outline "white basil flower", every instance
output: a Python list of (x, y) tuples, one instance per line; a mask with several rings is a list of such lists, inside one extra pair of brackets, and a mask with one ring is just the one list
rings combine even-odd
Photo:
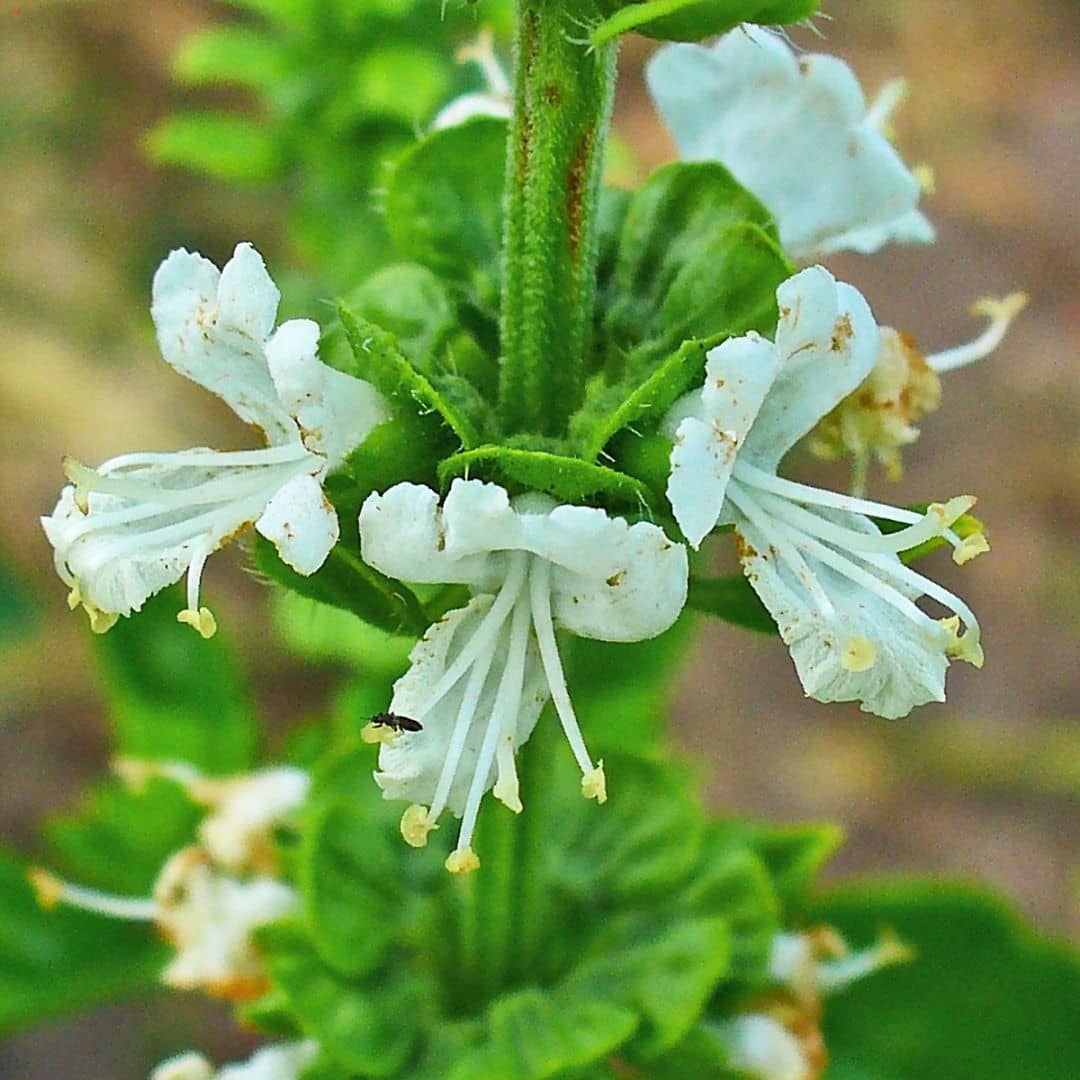
[(1019, 291), (1001, 299), (983, 298), (973, 305), (972, 313), (988, 320), (987, 328), (971, 342), (923, 356), (910, 336), (889, 327), (880, 327), (881, 338), (877, 359), (866, 380), (817, 423), (809, 439), (810, 450), (822, 458), (835, 459), (850, 454), (853, 458), (852, 493), (864, 494), (872, 460), (878, 461), (891, 481), (899, 480), (903, 473), (901, 450), (918, 439), (920, 431), (916, 424), (941, 404), (941, 375), (985, 358), (997, 348), (1014, 318), (1026, 305), (1028, 297)]
[[(777, 292), (780, 315), (775, 344), (754, 333), (728, 340), (708, 353), (705, 384), (676, 403), (661, 425), (674, 442), (667, 493), (677, 522), (695, 548), (717, 524), (734, 526), (744, 572), (772, 615), (791, 653), (806, 694), (820, 701), (860, 701), (864, 709), (891, 718), (906, 715), (913, 706), (944, 698), (945, 673), (950, 657), (981, 665), (978, 624), (969, 608), (957, 597), (901, 562), (897, 554), (940, 535), (954, 546), (954, 560), (962, 563), (988, 547), (981, 533), (961, 541), (949, 527), (975, 503), (969, 496), (931, 506), (925, 515), (780, 479), (776, 469), (788, 450), (867, 377), (878, 356), (880, 333), (863, 296), (819, 267), (810, 267), (782, 284)], [(924, 613), (914, 602), (926, 595), (953, 613), (940, 621)], [(896, 522), (907, 527), (884, 536), (869, 517)]]
[(568, 692), (555, 636), (556, 625), (585, 638), (624, 643), (654, 637), (673, 625), (686, 600), (687, 552), (651, 523), (629, 524), (598, 509), (563, 505), (533, 493), (514, 500), (498, 485), (458, 479), (441, 507), (436, 491), (406, 482), (366, 499), (359, 518), (363, 560), (392, 577), (413, 583), (461, 583), (471, 587), (473, 599), (432, 626), (412, 651), (410, 669), (396, 684), (389, 712), (419, 722), (420, 731), (374, 730), (383, 742), (376, 779), (387, 798), (411, 800), (401, 825), (404, 838), (419, 847), (446, 807), (463, 819), (457, 846), (446, 865), (457, 873), (480, 865), (470, 845), (482, 797), (489, 788), (510, 810), (521, 811), (514, 754), (530, 735), (549, 696), (582, 774), (582, 793), (601, 802), (607, 798), (603, 768), (587, 751)]
[(238, 1001), (254, 999), (267, 989), (267, 976), (251, 935), (255, 929), (294, 913), (300, 903), (294, 890), (280, 881), (264, 876), (241, 880), (216, 871), (204, 849), (194, 846), (181, 849), (167, 861), (155, 883), (152, 898), (120, 897), (66, 882), (44, 871), (34, 870), (30, 876), (42, 905), (49, 908), (61, 903), (114, 918), (153, 923), (176, 951), (160, 977), (164, 985), (183, 990), (201, 989), (212, 995)]
[(186, 1053), (160, 1063), (150, 1076), (150, 1080), (298, 1080), (304, 1068), (314, 1060), (318, 1051), (318, 1044), (311, 1039), (261, 1048), (247, 1062), (225, 1066), (217, 1071), (203, 1055), (193, 1052)]
[(199, 825), (199, 843), (216, 865), (233, 872), (256, 871), (272, 875), (278, 868), (273, 843), (273, 831), (305, 802), (310, 785), (309, 773), (296, 767), (274, 766), (230, 777), (208, 777), (187, 763), (150, 761), (131, 758), (118, 758), (113, 763), (114, 772), (130, 787), (139, 791), (153, 778), (164, 778), (180, 785), (192, 800), (210, 811)]
[(716, 1026), (715, 1031), (727, 1051), (730, 1065), (740, 1073), (758, 1080), (814, 1080), (820, 1073), (812, 1054), (799, 1038), (785, 1027), (777, 1018), (761, 1013), (746, 1013)]
[(498, 59), (494, 47), (494, 36), (490, 29), (484, 28), (475, 40), (460, 47), (455, 56), (458, 63), (475, 63), (479, 68), (485, 83), (485, 90), (463, 94), (452, 100), (439, 111), (432, 124), (432, 130), (439, 130), (460, 125), (477, 116), (482, 116), (509, 119), (512, 114), (510, 81)]
[(843, 249), (871, 253), (891, 241), (930, 242), (934, 228), (917, 208), (921, 186), (882, 132), (890, 115), (902, 96), (902, 82), (888, 83), (869, 110), (858, 82), (848, 66), (837, 58), (816, 54), (797, 56), (779, 36), (760, 27), (747, 25), (731, 31), (711, 47), (673, 43), (656, 52), (647, 69), (648, 87), (684, 161), (718, 160), (775, 215), (783, 245), (798, 257), (811, 258)]
[(241, 419), (261, 429), (269, 445), (263, 450), (219, 452), (204, 448), (162, 453), (130, 453), (109, 460), (95, 470), (67, 458), (63, 466), (70, 481), (52, 514), (42, 520), (61, 577), (71, 588), (70, 607), (84, 606), (95, 631), (106, 632), (120, 616), (139, 610), (147, 598), (188, 574), (188, 606), (177, 617), (209, 638), (216, 626), (212, 613), (198, 601), (200, 581), (206, 558), (251, 524), (275, 546), (284, 562), (305, 576), (320, 568), (340, 534), (336, 514), (322, 492), (321, 480), (387, 416), (383, 400), (371, 385), (331, 369), (317, 359), (319, 328), (312, 320), (292, 320), (273, 330), (280, 295), (252, 245), (240, 244), (222, 272), (202, 256), (180, 249), (172, 252), (154, 275), (151, 310), (162, 355), (177, 371), (221, 397)]
[(891, 932), (884, 932), (875, 944), (853, 952), (839, 933), (830, 926), (819, 926), (805, 932), (782, 932), (775, 935), (771, 944), (768, 973), (770, 980), (789, 988), (804, 1008), (811, 1014), (820, 1013), (821, 998), (845, 989), (854, 983), (886, 967), (909, 962), (914, 958), (914, 951)]

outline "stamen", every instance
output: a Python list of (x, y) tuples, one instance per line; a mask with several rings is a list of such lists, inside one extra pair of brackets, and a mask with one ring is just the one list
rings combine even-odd
[[(566, 738), (583, 775), (583, 794), (585, 778), (594, 776), (596, 769), (588, 753), (569, 695), (555, 637), (550, 605), (550, 563), (544, 559), (535, 559), (530, 571), (529, 583), (532, 618), (546, 679)], [(597, 789), (594, 781), (590, 787), (595, 793)]]
[(152, 761), (118, 755), (111, 761), (111, 768), (127, 788), (137, 793), (145, 789), (150, 780), (157, 778), (169, 780), (187, 789), (199, 783), (203, 778), (200, 771), (186, 763), (165, 761)]
[[(471, 843), (480, 807), (495, 757), (497, 747), (508, 726), (513, 731), (521, 704), (530, 615), (528, 598), (521, 594), (515, 605), (510, 636), (510, 646), (469, 788), (456, 851), (461, 852), (471, 851)], [(515, 776), (513, 798), (517, 799)], [(515, 811), (520, 812), (521, 806), (519, 800)]]
[(514, 753), (517, 722), (521, 707), (524, 684), (526, 657), (531, 627), (528, 600), (523, 591), (514, 610), (507, 661), (504, 678), (511, 680), (507, 701), (500, 714), (500, 703), (497, 697), (492, 723), (498, 719), (500, 727), (496, 751), (497, 779), (493, 789), (494, 796), (515, 813), (522, 812)]
[(257, 450), (245, 451), (218, 451), (200, 448), (175, 452), (136, 452), (117, 456), (104, 462), (95, 470), (98, 475), (111, 475), (131, 469), (141, 469), (148, 466), (163, 465), (177, 471), (187, 468), (207, 470), (223, 467), (243, 467), (276, 465), (295, 460), (304, 460), (311, 454), (298, 440)]
[(911, 962), (915, 957), (915, 951), (892, 932), (886, 932), (874, 946), (832, 960), (819, 962), (816, 974), (817, 983), (822, 993), (829, 994), (842, 989), (874, 972), (893, 965)]
[(161, 915), (161, 907), (151, 899), (122, 897), (71, 884), (40, 868), (32, 868), (28, 873), (28, 877), (42, 907), (50, 909), (62, 903), (68, 906), (118, 919), (155, 922)]
[(974, 532), (965, 537), (954, 549), (952, 558), (957, 565), (963, 565), (976, 557), (989, 551), (990, 545), (984, 533), (980, 532)]
[(882, 85), (866, 113), (865, 120), (868, 126), (884, 134), (888, 134), (888, 123), (896, 109), (901, 105), (908, 93), (908, 85), (906, 79), (898, 77), (888, 80)]
[(403, 813), (400, 823), (400, 832), (406, 843), (415, 848), (421, 848), (426, 846), (429, 832), (439, 827), (432, 819), (427, 808), (420, 804), (412, 804)]
[(971, 314), (989, 319), (990, 323), (986, 330), (970, 343), (927, 356), (926, 361), (930, 368), (939, 373), (950, 371), (987, 357), (1001, 342), (1011, 322), (1028, 303), (1028, 295), (1022, 292), (1016, 292), (1002, 299), (984, 298), (973, 305)]
[(472, 872), (480, 868), (480, 860), (471, 848), (453, 850), (445, 861), (444, 865), (447, 871), (453, 874), (463, 874)]
[(205, 639), (213, 637), (217, 629), (216, 619), (208, 608), (199, 606), (199, 597), (202, 572), (208, 557), (211, 552), (210, 548), (205, 545), (193, 555), (187, 571), (187, 608), (177, 613), (177, 622), (191, 626)]
[(774, 520), (762, 512), (750, 494), (738, 484), (731, 483), (726, 496), (744, 516), (769, 539), (778, 556), (789, 567), (806, 590), (823, 617), (829, 619), (835, 618), (835, 608), (827, 594), (799, 551), (798, 533), (794, 533), (782, 523)]
[(916, 524), (888, 534), (869, 533), (851, 529), (806, 510), (800, 505), (774, 495), (762, 494), (759, 503), (776, 517), (787, 520), (798, 529), (819, 537), (829, 543), (854, 551), (871, 551), (896, 554), (908, 550), (934, 538), (952, 536), (958, 548), (962, 543), (948, 527), (974, 506), (976, 501), (972, 496), (955, 497), (944, 504), (934, 502)]
[(366, 724), (360, 733), (362, 741), (368, 744), (394, 745), (399, 733), (391, 726), (384, 724), (378, 724), (373, 721)]
[(177, 613), (177, 622), (190, 626), (196, 630), (203, 639), (209, 639), (213, 637), (217, 629), (216, 619), (208, 607), (203, 606), (197, 610), (186, 609)]
[(474, 41), (462, 45), (455, 54), (455, 59), (458, 63), (475, 62), (481, 70), (489, 91), (495, 96), (507, 98), (510, 96), (510, 83), (495, 54), (493, 31), (488, 27), (483, 27)]
[(514, 552), (510, 558), (507, 576), (491, 608), (469, 642), (458, 655), (454, 662), (437, 682), (424, 706), (424, 713), (428, 711), (449, 692), (475, 660), (480, 655), (491, 645), (509, 614), (524, 582), (528, 563), (528, 552)]

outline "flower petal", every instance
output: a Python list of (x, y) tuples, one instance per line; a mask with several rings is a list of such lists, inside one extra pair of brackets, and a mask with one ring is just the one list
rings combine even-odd
[(335, 511), (326, 498), (317, 477), (309, 474), (302, 474), (291, 479), (272, 496), (255, 525), (258, 532), (273, 543), (283, 561), (304, 576), (312, 574), (321, 567), (339, 537), (339, 522)]
[(704, 386), (675, 404), (662, 427), (674, 439), (667, 493), (677, 523), (695, 549), (714, 527), (719, 518), (735, 458), (756, 417), (777, 372), (780, 354), (773, 344), (755, 333), (729, 339), (709, 352)]
[(782, 364), (745, 442), (744, 457), (765, 470), (773, 471), (789, 449), (867, 377), (876, 362), (881, 334), (865, 299), (850, 285), (839, 283), (824, 267), (816, 266), (805, 269), (782, 284), (776, 292), (781, 315), (775, 342)]
[[(426, 486), (402, 482), (383, 493), (373, 493), (364, 501), (359, 518), (362, 559), (391, 577), (415, 583), (461, 583), (484, 587), (496, 585), (501, 579), (506, 559), (497, 553), (506, 530), (519, 528), (505, 491), (498, 486), (457, 480), (452, 486), (445, 508), (440, 508), (438, 494)], [(475, 512), (475, 520), (470, 523), (470, 511)], [(486, 531), (489, 541), (482, 543)]]
[[(374, 778), (387, 797), (430, 806), (447, 753), (468, 680), (463, 678), (431, 710), (427, 709), (431, 691), (476, 631), (492, 603), (491, 595), (475, 596), (466, 607), (451, 611), (430, 627), (410, 653), (410, 669), (395, 684), (390, 710), (395, 715), (424, 717), (422, 731), (401, 733), (391, 743), (380, 746), (379, 769)], [(515, 731), (514, 750), (528, 740), (549, 696), (549, 692), (535, 641), (531, 636), (526, 653), (522, 696)], [(486, 723), (472, 720), (445, 804), (459, 817), (463, 813), (486, 729)], [(491, 717), (502, 667), (495, 664), (489, 673), (473, 714), (475, 718)], [(494, 784), (498, 770), (493, 763), (484, 790), (489, 790)], [(501, 641), (492, 647), (500, 649)]]
[[(906, 716), (913, 707), (932, 701), (943, 701), (949, 634), (939, 623), (920, 612), (913, 619), (809, 554), (805, 561), (835, 610), (824, 614), (790, 566), (783, 560), (767, 536), (738, 513), (735, 520), (742, 564), (748, 579), (776, 621), (782, 638), (789, 648), (806, 695), (820, 701), (860, 701), (864, 710), (891, 719)], [(877, 532), (866, 518), (835, 512), (822, 515), (848, 526)], [(901, 594), (915, 600), (911, 590), (900, 588)]]
[[(746, 25), (728, 33), (711, 48), (678, 43), (659, 50), (648, 66), (646, 81), (684, 160), (719, 160), (776, 215), (783, 245), (803, 256), (848, 246), (841, 238), (852, 233), (861, 243), (911, 237), (908, 215), (917, 207), (920, 186), (886, 139), (868, 118), (865, 99), (854, 75), (843, 61), (824, 55), (795, 56), (779, 37), (763, 28)], [(877, 227), (877, 237), (857, 231)]]
[(177, 371), (224, 399), (242, 420), (259, 426), (273, 444), (297, 438), (296, 426), (281, 405), (267, 366), (263, 347), (272, 327), (279, 294), (266, 272), (262, 259), (250, 244), (241, 244), (221, 273), (205, 258), (182, 249), (174, 250), (157, 270), (153, 281), (151, 310), (162, 355)]
[(284, 322), (267, 342), (265, 352), (274, 386), (283, 406), (298, 425), (305, 447), (328, 458), (331, 467), (338, 464), (365, 439), (372, 429), (388, 417), (389, 411), (384, 399), (371, 384), (333, 369), (317, 359), (320, 329), (313, 320), (299, 319)]

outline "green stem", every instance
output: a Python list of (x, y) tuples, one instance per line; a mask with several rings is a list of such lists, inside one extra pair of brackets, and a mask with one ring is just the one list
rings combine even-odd
[(609, 128), (615, 73), (616, 43), (589, 49), (580, 17), (589, 4), (577, 4), (574, 19), (565, 9), (565, 0), (519, 0), (515, 63), (514, 112), (509, 135), (502, 277), (502, 349), (499, 408), (505, 431), (559, 436), (581, 399), (595, 296), (598, 200), (604, 149)]

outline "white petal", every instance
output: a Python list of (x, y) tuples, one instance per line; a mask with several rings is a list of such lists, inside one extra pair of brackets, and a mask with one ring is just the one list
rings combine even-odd
[(879, 226), (881, 241), (902, 237), (906, 226), (895, 226), (916, 208), (921, 189), (885, 137), (867, 119), (866, 99), (849, 67), (838, 59), (821, 55), (796, 56), (776, 35), (759, 27), (745, 26), (730, 32), (711, 48), (682, 44), (662, 48), (648, 65), (647, 78), (652, 95), (685, 160), (719, 160), (775, 214), (784, 246), (802, 255), (844, 247), (841, 236)]
[(505, 97), (488, 92), (475, 92), (462, 95), (452, 100), (438, 112), (432, 123), (432, 130), (440, 130), (460, 125), (471, 119), (479, 116), (509, 119), (512, 110), (510, 103)]
[(215, 1071), (208, 1060), (200, 1054), (192, 1052), (176, 1056), (165, 1061), (158, 1065), (150, 1076), (150, 1080), (214, 1080)]
[[(429, 711), (425, 711), (433, 688), (476, 630), (492, 603), (491, 596), (475, 596), (466, 607), (448, 613), (430, 628), (410, 653), (410, 670), (395, 683), (390, 711), (397, 715), (413, 717), (423, 715), (423, 729), (418, 732), (403, 732), (391, 743), (380, 747), (378, 773), (374, 776), (385, 796), (430, 806), (443, 765), (468, 680), (464, 678)], [(447, 799), (447, 806), (458, 816), (462, 815), (487, 725), (494, 703), (502, 668), (498, 663), (492, 665), (476, 708)], [(530, 638), (526, 659), (523, 692), (515, 732), (515, 750), (527, 741), (549, 696), (535, 641)], [(496, 768), (493, 763), (484, 790), (489, 790), (495, 782)], [(501, 638), (494, 648), (504, 656)]]
[(758, 466), (772, 472), (787, 451), (868, 376), (876, 361), (881, 334), (866, 301), (854, 287), (837, 281), (821, 266), (809, 267), (782, 284), (777, 291), (780, 316), (776, 338), (781, 367), (745, 442), (744, 456)]
[(670, 540), (660, 528), (642, 521), (629, 526), (625, 519), (609, 517), (599, 509), (561, 506), (547, 515), (540, 528), (533, 528), (530, 549), (552, 561), (552, 608), (556, 623), (578, 635), (599, 640), (628, 642), (647, 639), (662, 633), (674, 623), (687, 600), (688, 560), (685, 547)]
[(890, 242), (929, 244), (935, 240), (936, 232), (934, 226), (920, 210), (915, 209), (887, 223), (856, 228), (837, 236), (818, 246), (815, 252), (819, 257), (840, 251), (854, 251), (864, 254), (872, 254)]
[(743, 1074), (756, 1080), (811, 1080), (813, 1071), (806, 1059), (799, 1040), (777, 1020), (764, 1014), (746, 1013), (720, 1025), (718, 1031), (728, 1051), (731, 1066)]
[[(782, 560), (767, 536), (737, 514), (736, 529), (741, 536), (740, 557), (748, 579), (776, 621), (782, 638), (789, 648), (806, 695), (820, 701), (860, 701), (864, 710), (891, 719), (907, 715), (914, 707), (933, 701), (943, 701), (949, 634), (926, 614), (915, 620), (808, 554), (805, 561), (836, 610), (830, 617), (822, 613), (790, 567)], [(851, 527), (877, 532), (868, 520), (852, 514), (822, 512), (822, 516)], [(855, 670), (846, 658), (852, 646), (868, 642), (872, 662)], [(899, 589), (902, 595), (915, 599), (910, 590)]]
[(754, 334), (725, 341), (708, 354), (704, 387), (691, 395), (693, 414), (684, 416), (688, 403), (678, 402), (661, 426), (674, 440), (667, 493), (676, 521), (695, 549), (717, 523), (736, 456), (763, 403), (778, 369), (779, 353), (772, 343)]
[(284, 562), (302, 575), (310, 575), (321, 567), (339, 537), (339, 522), (335, 511), (326, 498), (317, 479), (310, 474), (303, 474), (290, 480), (272, 496), (256, 523), (256, 530), (273, 543)]
[(215, 1080), (299, 1080), (303, 1069), (313, 1061), (318, 1051), (317, 1044), (309, 1039), (305, 1041), (264, 1048), (256, 1052), (246, 1063), (227, 1066), (221, 1069)]
[(289, 320), (281, 325), (266, 344), (266, 355), (273, 382), (281, 402), (300, 429), (304, 443), (309, 449), (326, 457), (332, 467), (338, 464), (365, 439), (372, 429), (389, 416), (387, 403), (371, 384), (333, 369), (318, 360), (317, 353), (320, 331), (317, 322), (306, 320)]
[(221, 274), (204, 257), (179, 249), (172, 252), (159, 268), (153, 280), (151, 312), (163, 358), (179, 372), (224, 399), (241, 419), (259, 426), (273, 444), (297, 437), (296, 427), (281, 405), (267, 366), (263, 347), (273, 324), (278, 295), (257, 252), (250, 245), (241, 244)]
[(201, 848), (188, 847), (175, 854), (164, 867), (154, 888), (154, 898), (160, 907), (159, 925), (177, 952), (161, 977), (166, 984), (181, 989), (203, 988), (224, 996), (242, 995), (265, 981), (265, 972), (251, 936), (255, 929), (295, 912), (299, 900), (294, 890), (274, 879), (263, 877), (240, 881), (213, 870)]
[(480, 586), (496, 586), (504, 573), (505, 558), (497, 553), (505, 532), (520, 530), (504, 489), (476, 481), (454, 481), (445, 509), (439, 507), (438, 494), (425, 486), (408, 483), (398, 484), (384, 493), (372, 493), (362, 505), (359, 523), (363, 560), (393, 578), (416, 583), (462, 583)]

